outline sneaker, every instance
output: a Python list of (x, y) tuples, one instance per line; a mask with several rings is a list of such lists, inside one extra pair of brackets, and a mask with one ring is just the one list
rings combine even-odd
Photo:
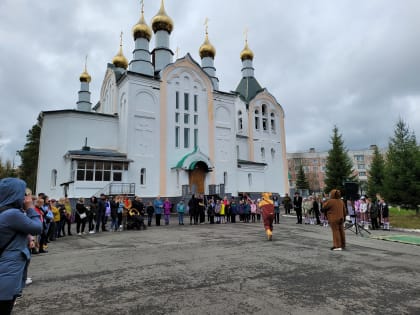
[(93, 230), (89, 231), (89, 234), (94, 234), (95, 232), (96, 231)]
[(33, 280), (32, 282), (32, 278), (28, 277), (25, 282), (26, 285), (28, 285), (32, 284)]
[(83, 234), (79, 232), (79, 233), (76, 234), (79, 236), (81, 236)]
[(342, 248), (338, 247), (338, 248), (331, 249), (334, 251), (342, 251)]

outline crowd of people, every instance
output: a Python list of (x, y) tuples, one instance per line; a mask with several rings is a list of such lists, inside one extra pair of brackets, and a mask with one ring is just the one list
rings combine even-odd
[(187, 202), (181, 198), (175, 205), (167, 198), (163, 199), (159, 196), (145, 203), (138, 195), (133, 198), (121, 195), (110, 197), (101, 194), (98, 199), (94, 196), (87, 200), (79, 198), (73, 206), (69, 198), (51, 199), (42, 192), (34, 198), (29, 190), (25, 191), (26, 183), (18, 179), (8, 178), (0, 180), (0, 230), (1, 234), (0, 263), (0, 274), (7, 274), (6, 280), (0, 281), (0, 314), (10, 314), (16, 299), (20, 297), (25, 286), (31, 284), (32, 280), (28, 275), (28, 268), (31, 256), (48, 252), (48, 244), (66, 236), (71, 236), (75, 225), (75, 234), (79, 236), (105, 232), (119, 232), (131, 229), (145, 229), (153, 225), (160, 226), (163, 214), (163, 223), (168, 226), (171, 222), (172, 214), (176, 213), (178, 225), (184, 225), (184, 215), (189, 214), (189, 225), (207, 224), (259, 223), (263, 223), (268, 240), (272, 240), (273, 224), (280, 224), (280, 212), (290, 216), (294, 210), (298, 224), (308, 224), (330, 226), (333, 234), (333, 250), (343, 250), (345, 246), (344, 224), (348, 214), (352, 223), (367, 225), (372, 229), (389, 229), (389, 213), (388, 206), (382, 197), (377, 194), (375, 203), (365, 196), (356, 200), (348, 199), (345, 203), (338, 190), (331, 191), (329, 196), (324, 195), (301, 197), (297, 191), (292, 198), (287, 194), (281, 199), (268, 193), (262, 194), (261, 198), (253, 199), (248, 196), (215, 198), (201, 195), (193, 195)]

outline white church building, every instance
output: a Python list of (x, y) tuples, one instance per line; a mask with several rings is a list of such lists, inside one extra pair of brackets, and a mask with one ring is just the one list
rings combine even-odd
[[(213, 194), (237, 196), (242, 193), (258, 193), (267, 191), (282, 195), (289, 191), (284, 122), (284, 110), (273, 95), (260, 85), (254, 76), (253, 60), (254, 56), (246, 40), (244, 49), (240, 53), (242, 64), (242, 74), (237, 70), (239, 83), (234, 92), (220, 91), (215, 65), (216, 48), (210, 43), (206, 29), (204, 42), (199, 49), (200, 63), (196, 61), (188, 54), (176, 60), (170, 46), (170, 36), (174, 26), (172, 19), (167, 14), (162, 0), (160, 9), (151, 22), (151, 28), (145, 21), (143, 9), (139, 20), (133, 27), (134, 47), (131, 62), (122, 53), (122, 43), (118, 53), (107, 66), (100, 94), (100, 100), (93, 106), (90, 99), (89, 85), (91, 78), (86, 69), (80, 76), (81, 85), (76, 109), (44, 111), (40, 114), (41, 131), (38, 168), (37, 191), (46, 193), (49, 197), (60, 197), (66, 194), (69, 198), (88, 197), (93, 195), (122, 193), (144, 197), (178, 197), (194, 193)], [(148, 49), (153, 35), (154, 49)]]

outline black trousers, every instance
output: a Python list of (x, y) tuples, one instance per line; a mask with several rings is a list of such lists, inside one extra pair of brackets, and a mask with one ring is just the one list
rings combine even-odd
[(11, 314), (13, 307), (14, 307), (15, 299), (11, 299), (13, 300), (6, 300), (0, 301), (0, 314), (4, 315), (8, 315)]
[(297, 223), (302, 224), (302, 209), (300, 208), (295, 208), (296, 215), (297, 219)]
[(155, 214), (156, 226), (160, 226), (161, 214)]

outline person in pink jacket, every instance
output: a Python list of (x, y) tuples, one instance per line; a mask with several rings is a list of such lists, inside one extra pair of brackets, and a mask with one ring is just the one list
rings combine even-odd
[(165, 225), (169, 225), (170, 216), (172, 205), (168, 198), (166, 198), (163, 205), (164, 211), (164, 215)]

